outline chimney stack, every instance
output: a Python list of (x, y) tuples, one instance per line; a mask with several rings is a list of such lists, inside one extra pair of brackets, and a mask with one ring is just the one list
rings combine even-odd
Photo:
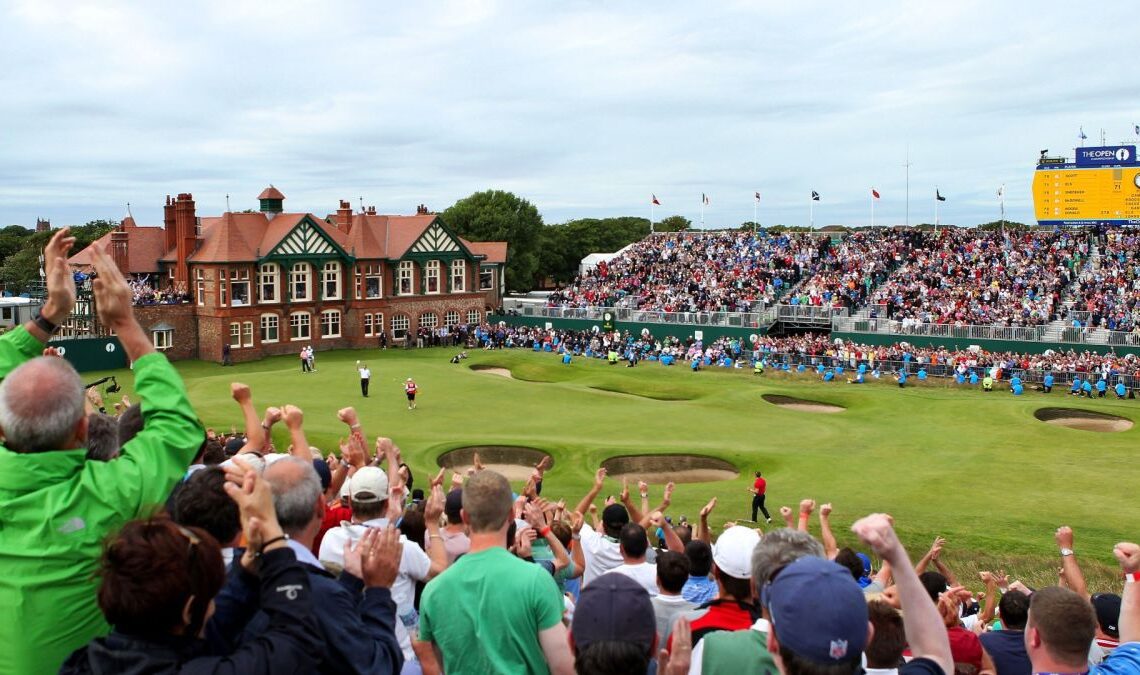
[(189, 288), (188, 258), (195, 250), (197, 238), (197, 221), (195, 211), (195, 203), (190, 193), (180, 193), (174, 203), (174, 217), (177, 241), (176, 246), (175, 281), (182, 284), (182, 287)]
[(345, 200), (341, 200), (337, 211), (336, 220), (336, 225), (338, 229), (346, 233), (350, 231), (353, 212), (350, 202)]
[(115, 264), (119, 270), (125, 277), (129, 275), (129, 235), (122, 226), (111, 232), (111, 239), (110, 254)]
[(177, 242), (177, 236), (174, 204), (169, 195), (167, 195), (164, 210), (164, 255), (175, 249)]

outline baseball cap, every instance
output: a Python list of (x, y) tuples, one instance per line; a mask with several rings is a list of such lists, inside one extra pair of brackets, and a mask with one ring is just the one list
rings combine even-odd
[(656, 627), (653, 607), (648, 592), (638, 583), (624, 574), (611, 572), (597, 577), (581, 591), (571, 627), (572, 640), (578, 649), (583, 649), (596, 642), (613, 641), (634, 643), (648, 652), (653, 648), (656, 636)]
[(608, 527), (619, 528), (623, 526), (629, 522), (629, 516), (625, 507), (619, 504), (611, 504), (604, 509), (602, 517), (603, 524)]
[(350, 480), (350, 486), (349, 493), (353, 501), (365, 503), (379, 502), (388, 499), (388, 479), (386, 473), (378, 467), (366, 466), (357, 470)]
[(742, 526), (734, 526), (729, 528), (722, 533), (713, 546), (713, 561), (722, 572), (732, 577), (740, 579), (750, 579), (752, 575), (751, 570), (751, 561), (753, 550), (760, 540), (759, 534), (753, 529)]
[(1109, 593), (1092, 595), (1091, 601), (1094, 608), (1099, 626), (1109, 637), (1119, 638), (1119, 630), (1118, 626), (1122, 602), (1121, 596)]
[(761, 591), (762, 604), (768, 608), (773, 628), (781, 644), (800, 657), (817, 664), (828, 665), (857, 660), (866, 646), (868, 630), (868, 611), (863, 592), (847, 569), (831, 561), (809, 555), (788, 565)]

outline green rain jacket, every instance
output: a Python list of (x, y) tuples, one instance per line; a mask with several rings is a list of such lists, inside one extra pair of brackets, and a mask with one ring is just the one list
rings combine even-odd
[[(69, 653), (109, 630), (96, 602), (98, 581), (95, 576), (104, 540), (131, 519), (152, 513), (154, 505), (162, 504), (185, 472), (204, 439), (204, 432), (189, 402), (183, 382), (163, 354), (153, 353), (139, 358), (134, 365), (136, 391), (142, 402), (143, 430), (123, 447), (121, 456), (111, 462), (85, 461), (85, 449), (20, 454), (0, 446), (0, 674), (55, 673)], [(19, 365), (41, 354), (44, 345), (21, 327), (0, 337), (0, 380)]]

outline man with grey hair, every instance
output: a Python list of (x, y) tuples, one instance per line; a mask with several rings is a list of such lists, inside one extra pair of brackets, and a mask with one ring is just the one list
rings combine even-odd
[(143, 401), (144, 430), (121, 448), (121, 456), (113, 462), (87, 461), (88, 418), (84, 411), (84, 386), (77, 372), (62, 358), (41, 355), (47, 342), (72, 311), (76, 298), (75, 281), (67, 266), (67, 255), (75, 241), (66, 227), (53, 236), (43, 252), (48, 298), (35, 319), (0, 337), (0, 428), (4, 440), (0, 450), (0, 551), (0, 617), (0, 644), (6, 645), (0, 673), (55, 672), (68, 654), (109, 629), (96, 603), (94, 577), (105, 538), (128, 521), (144, 515), (167, 497), (203, 441), (204, 433), (191, 408), (182, 380), (164, 356), (158, 353), (132, 313), (132, 291), (106, 251), (93, 244), (95, 306), (102, 326), (114, 332), (134, 370), (136, 391)]
[[(766, 647), (769, 624), (767, 616), (761, 616), (749, 629), (710, 633), (697, 643), (692, 651), (690, 673), (707, 675), (776, 672), (776, 664)], [(824, 558), (824, 547), (808, 533), (788, 528), (782, 528), (765, 533), (753, 550), (751, 557), (753, 598), (759, 600), (760, 591), (778, 570), (803, 557), (811, 556)]]
[[(313, 553), (312, 548), (323, 519), (323, 493), (319, 477), (310, 461), (291, 456), (285, 456), (266, 467), (263, 475), (272, 487), (276, 514), (282, 529), (289, 538), (287, 543), (308, 575), (314, 598), (314, 611), (325, 648), (319, 668), (319, 672), (387, 674), (400, 672), (404, 661), (395, 633), (396, 606), (390, 590), (395, 580), (403, 545), (391, 564), (391, 574), (378, 582), (363, 572), (360, 546), (344, 549), (344, 569), (337, 578), (325, 569)], [(252, 639), (269, 628), (268, 616), (260, 612), (249, 624), (243, 639)], [(235, 597), (234, 602), (244, 605), (248, 599)]]

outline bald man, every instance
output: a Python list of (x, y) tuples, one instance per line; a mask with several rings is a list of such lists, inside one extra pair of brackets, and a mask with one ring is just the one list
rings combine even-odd
[(86, 461), (87, 417), (84, 411), (84, 385), (78, 373), (62, 358), (40, 355), (51, 335), (69, 315), (75, 303), (76, 288), (65, 259), (74, 242), (66, 228), (57, 232), (44, 250), (48, 297), (37, 317), (0, 338), (0, 503), (0, 592), (0, 644), (4, 645), (0, 673), (56, 672), (69, 653), (109, 630), (96, 603), (94, 575), (104, 539), (128, 521), (148, 513), (166, 498), (204, 441), (204, 432), (189, 404), (183, 382), (163, 355), (156, 353), (149, 337), (133, 317), (131, 290), (105, 250), (93, 245), (96, 272), (94, 295), (101, 325), (115, 331), (128, 358), (134, 363), (135, 387), (142, 401), (143, 430), (123, 446), (120, 458), (110, 462)]

